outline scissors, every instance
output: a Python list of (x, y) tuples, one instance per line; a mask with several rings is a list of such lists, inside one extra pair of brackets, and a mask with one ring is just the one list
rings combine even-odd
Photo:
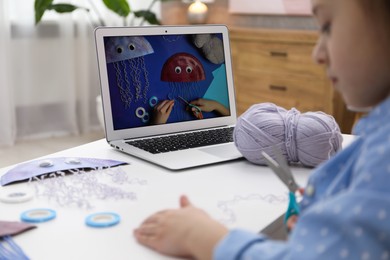
[(270, 155), (263, 151), (261, 153), (266, 161), (268, 166), (269, 166), (289, 189), (289, 203), (287, 211), (285, 215), (284, 222), (286, 224), (289, 218), (294, 215), (299, 215), (300, 211), (299, 205), (296, 199), (296, 194), (297, 190), (300, 194), (303, 194), (303, 188), (300, 188), (296, 182), (293, 176), (286, 160), (282, 154), (281, 150), (274, 147), (274, 151), (276, 159), (275, 161)]
[[(201, 109), (197, 106), (193, 104), (190, 103), (182, 97), (181, 96), (177, 96), (190, 107), (192, 112), (193, 112), (194, 116), (198, 119), (203, 119), (203, 115)], [(193, 108), (195, 108), (195, 111), (191, 109)]]

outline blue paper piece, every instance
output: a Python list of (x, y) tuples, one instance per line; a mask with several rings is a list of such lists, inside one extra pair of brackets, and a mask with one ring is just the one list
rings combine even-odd
[(24, 260), (28, 260), (30, 259), (23, 251), (13, 240), (11, 236), (4, 236), (0, 241), (0, 259), (13, 259)]
[(121, 165), (128, 164), (126, 162), (113, 160), (91, 158), (69, 157), (60, 157), (56, 158), (48, 158), (29, 162), (18, 165), (10, 170), (5, 174), (1, 178), (0, 182), (2, 186), (15, 182), (20, 181), (27, 180), (34, 177), (45, 174), (53, 173), (61, 171), (73, 170), (80, 169), (95, 169), (113, 167)]

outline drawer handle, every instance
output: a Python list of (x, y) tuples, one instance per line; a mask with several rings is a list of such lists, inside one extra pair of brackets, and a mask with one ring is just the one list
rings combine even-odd
[(280, 91), (287, 91), (287, 87), (286, 86), (274, 85), (269, 85), (269, 89), (271, 90)]
[(287, 52), (271, 51), (270, 50), (270, 55), (273, 57), (288, 57), (288, 53)]

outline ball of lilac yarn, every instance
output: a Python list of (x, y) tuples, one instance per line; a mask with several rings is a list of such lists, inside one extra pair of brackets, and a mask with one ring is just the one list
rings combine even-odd
[(274, 158), (274, 146), (279, 147), (288, 162), (301, 163), (306, 166), (313, 167), (327, 160), (341, 148), (342, 138), (338, 124), (332, 116), (322, 112), (311, 112), (301, 113), (294, 108), (288, 110), (271, 103), (260, 103), (252, 106), (243, 114), (238, 119), (233, 135), (235, 144), (238, 149), (246, 159), (255, 164), (266, 165), (266, 162), (260, 152), (264, 151)]

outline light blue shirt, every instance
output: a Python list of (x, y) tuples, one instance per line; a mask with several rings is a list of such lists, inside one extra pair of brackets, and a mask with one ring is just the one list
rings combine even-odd
[(241, 259), (337, 259), (390, 260), (390, 97), (378, 106), (366, 117), (360, 120), (353, 131), (358, 137), (355, 141), (327, 162), (317, 168), (310, 177), (307, 187), (312, 186), (315, 192), (310, 195), (305, 194), (301, 202), (301, 214), (297, 223), (286, 242), (271, 240), (265, 236), (241, 230), (232, 230), (216, 247), (214, 251), (214, 258), (218, 260)]

